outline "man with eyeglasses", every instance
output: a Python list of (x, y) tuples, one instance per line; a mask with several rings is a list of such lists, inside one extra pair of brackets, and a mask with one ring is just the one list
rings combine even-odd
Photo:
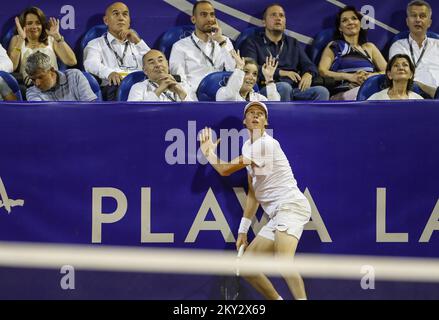
[(409, 56), (415, 66), (416, 70), (414, 79), (423, 91), (433, 98), (439, 86), (439, 63), (437, 58), (439, 54), (439, 39), (428, 37), (427, 33), (432, 23), (432, 10), (430, 5), (426, 1), (420, 0), (413, 0), (407, 6), (407, 15), (406, 22), (410, 32), (407, 38), (401, 39), (393, 43), (389, 51), (389, 61), (395, 54), (405, 54)]
[(124, 3), (118, 2), (112, 4), (106, 9), (103, 21), (108, 27), (108, 31), (102, 36), (89, 42), (84, 51), (84, 69), (101, 79), (102, 93), (104, 99), (109, 101), (116, 100), (117, 94), (117, 90), (123, 78), (129, 73), (142, 70), (142, 58), (150, 49), (146, 43), (140, 38), (136, 31), (130, 28), (130, 16), (128, 7)]

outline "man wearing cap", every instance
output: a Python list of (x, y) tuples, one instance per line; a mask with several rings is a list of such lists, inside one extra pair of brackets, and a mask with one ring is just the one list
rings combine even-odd
[[(276, 256), (293, 258), (304, 227), (311, 217), (311, 209), (308, 201), (301, 191), (299, 190), (288, 160), (281, 148), (279, 142), (266, 133), (265, 129), (268, 124), (268, 110), (264, 102), (249, 102), (245, 107), (243, 124), (248, 129), (250, 138), (244, 144), (242, 148), (242, 155), (230, 162), (220, 161), (215, 152), (220, 140), (213, 142), (210, 128), (203, 129), (200, 135), (200, 148), (207, 160), (221, 176), (227, 176), (243, 168), (247, 168), (249, 190), (243, 215), (239, 228), (236, 246), (238, 250), (243, 244), (248, 254), (273, 252)], [(267, 299), (276, 300), (283, 300), (270, 281), (264, 274), (244, 277), (249, 283)], [(247, 233), (258, 208), (259, 203), (270, 219), (248, 246)], [(307, 299), (302, 278), (298, 273), (293, 276), (284, 276), (290, 290), (296, 299)]]

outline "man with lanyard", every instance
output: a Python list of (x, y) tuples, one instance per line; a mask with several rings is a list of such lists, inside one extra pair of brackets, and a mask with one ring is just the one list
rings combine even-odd
[(154, 49), (151, 49), (143, 58), (143, 66), (147, 79), (132, 86), (129, 94), (128, 101), (156, 101), (167, 102), (188, 101), (192, 101), (195, 99), (190, 95), (192, 94), (185, 83), (179, 83), (176, 76), (169, 74), (169, 69), (167, 60), (162, 52)]
[(410, 32), (408, 38), (401, 39), (392, 44), (389, 53), (389, 60), (396, 54), (405, 54), (411, 57), (413, 63), (416, 69), (414, 80), (418, 83), (422, 90), (426, 92), (430, 97), (434, 97), (436, 89), (439, 85), (439, 63), (438, 59), (439, 53), (439, 39), (436, 39), (427, 37), (427, 32), (432, 23), (432, 11), (431, 7), (426, 1), (418, 0), (413, 0), (407, 6), (407, 15), (406, 22)]
[(203, 78), (210, 73), (218, 71), (233, 71), (235, 67), (235, 62), (230, 52), (234, 48), (229, 38), (222, 35), (221, 29), (218, 25), (215, 15), (215, 11), (212, 5), (209, 1), (199, 1), (194, 4), (191, 20), (195, 27), (195, 31), (190, 36), (180, 40), (173, 45), (170, 57), (170, 66), (171, 74), (176, 74), (180, 76), (182, 80), (186, 80), (189, 84), (194, 92)]
[(117, 94), (117, 90), (124, 76), (134, 71), (142, 71), (142, 58), (150, 49), (134, 30), (130, 28), (130, 17), (128, 8), (124, 3), (116, 2), (111, 5), (106, 9), (103, 21), (108, 27), (108, 31), (102, 36), (89, 42), (84, 51), (84, 69), (101, 79), (102, 93), (104, 100), (116, 100)]
[[(279, 4), (271, 4), (264, 10), (263, 19), (263, 23), (265, 30), (247, 38), (239, 48), (242, 56), (254, 59), (258, 64), (260, 69), (265, 62), (267, 57), (274, 57), (278, 62), (278, 67), (274, 75), (277, 89), (281, 97), (281, 101), (302, 100), (329, 100), (329, 92), (326, 88), (319, 86), (311, 87), (313, 77), (318, 75), (317, 69), (294, 38), (285, 35), (286, 23), (286, 18), (284, 10)], [(265, 84), (260, 77), (259, 85), (264, 86)], [(261, 88), (261, 93), (265, 95), (265, 88)], [(259, 75), (263, 74), (259, 71)]]

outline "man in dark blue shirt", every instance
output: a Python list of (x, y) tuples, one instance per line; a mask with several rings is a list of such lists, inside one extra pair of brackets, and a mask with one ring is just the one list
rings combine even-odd
[[(286, 19), (284, 10), (279, 4), (271, 4), (265, 9), (263, 17), (264, 31), (258, 32), (253, 36), (249, 37), (241, 46), (241, 56), (253, 58), (261, 66), (265, 63), (266, 57), (271, 55), (276, 58), (279, 62), (278, 68), (273, 76), (282, 101), (301, 100), (329, 100), (329, 92), (326, 88), (319, 86), (311, 87), (313, 77), (318, 75), (317, 69), (297, 42), (297, 40), (284, 34), (286, 26)], [(260, 79), (259, 85), (266, 85)], [(264, 94), (265, 87), (260, 92)]]

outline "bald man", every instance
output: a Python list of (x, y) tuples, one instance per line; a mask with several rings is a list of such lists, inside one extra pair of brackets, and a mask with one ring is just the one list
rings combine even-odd
[(160, 51), (153, 49), (143, 56), (143, 69), (148, 79), (142, 82), (137, 83), (131, 88), (128, 101), (157, 101), (168, 102), (191, 101), (196, 100), (195, 95), (190, 89), (190, 87), (186, 82), (180, 83), (175, 79), (180, 77), (175, 77), (169, 74), (169, 67), (168, 62), (164, 54)]
[(106, 9), (103, 20), (109, 29), (104, 35), (89, 42), (84, 51), (84, 69), (101, 79), (102, 93), (104, 100), (116, 100), (117, 94), (117, 90), (123, 78), (129, 73), (142, 70), (142, 58), (150, 49), (146, 43), (141, 39), (135, 30), (131, 29), (130, 22), (131, 24), (129, 9), (123, 2), (115, 2)]

